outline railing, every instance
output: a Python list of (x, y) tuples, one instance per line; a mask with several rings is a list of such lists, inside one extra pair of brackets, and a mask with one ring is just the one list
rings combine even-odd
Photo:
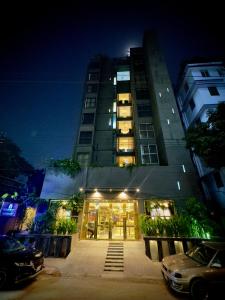
[(70, 252), (71, 248), (72, 235), (63, 235), (41, 234), (22, 234), (18, 233), (14, 235), (20, 242), (26, 246), (30, 246), (42, 251), (45, 257), (50, 257), (48, 256), (57, 257), (67, 257)]
[(190, 249), (195, 245), (200, 243), (202, 241), (208, 239), (196, 238), (189, 238), (167, 237), (156, 237), (146, 236), (144, 237), (145, 247), (145, 253), (147, 257), (154, 261), (162, 261), (163, 257), (170, 255), (181, 253), (184, 253)]

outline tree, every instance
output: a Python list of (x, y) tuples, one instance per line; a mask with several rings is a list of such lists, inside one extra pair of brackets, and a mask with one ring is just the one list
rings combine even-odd
[(13, 179), (14, 178), (21, 174), (28, 175), (32, 173), (34, 169), (33, 168), (21, 155), (21, 151), (19, 147), (13, 142), (12, 141), (1, 134), (0, 137), (0, 176), (11, 178)]
[(49, 163), (49, 167), (53, 169), (57, 172), (61, 172), (69, 176), (74, 177), (81, 169), (80, 164), (76, 161), (72, 159), (62, 159), (60, 160), (51, 160)]
[(225, 154), (224, 156), (225, 150), (225, 103), (220, 103), (217, 107), (216, 111), (210, 112), (208, 114), (208, 118), (207, 122), (198, 124), (194, 127), (190, 127), (187, 131), (186, 136), (186, 147), (194, 152), (194, 153), (202, 158), (208, 166), (213, 168), (218, 169), (225, 166)]

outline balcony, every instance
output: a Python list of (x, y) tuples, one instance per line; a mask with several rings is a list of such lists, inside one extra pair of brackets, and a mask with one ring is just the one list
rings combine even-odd
[(116, 154), (116, 156), (135, 156), (135, 149), (117, 149)]

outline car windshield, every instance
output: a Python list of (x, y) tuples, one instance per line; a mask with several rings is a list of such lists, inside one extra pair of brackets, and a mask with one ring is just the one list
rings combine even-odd
[(193, 248), (186, 253), (186, 255), (194, 260), (199, 263), (203, 265), (208, 265), (208, 264), (214, 256), (216, 252), (217, 251), (205, 245), (201, 245)]
[(0, 240), (0, 247), (2, 252), (6, 253), (22, 250), (24, 247), (20, 242), (13, 238), (5, 238)]

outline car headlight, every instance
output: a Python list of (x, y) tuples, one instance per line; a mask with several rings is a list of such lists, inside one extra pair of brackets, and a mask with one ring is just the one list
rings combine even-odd
[(174, 275), (175, 278), (182, 278), (182, 274), (181, 274), (177, 272), (175, 272)]

